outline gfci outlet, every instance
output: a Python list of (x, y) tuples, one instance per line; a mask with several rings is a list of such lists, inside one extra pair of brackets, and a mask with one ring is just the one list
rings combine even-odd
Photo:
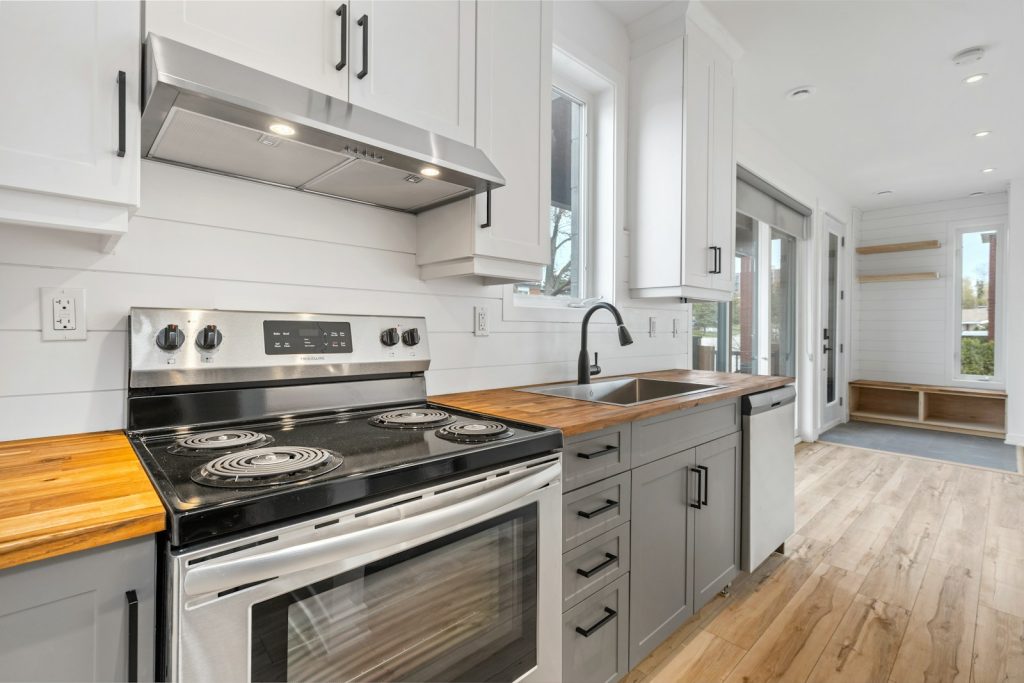
[(474, 323), (473, 332), (474, 336), (489, 336), (488, 312), (486, 306), (474, 306)]
[(80, 288), (41, 288), (40, 304), (42, 335), (42, 340), (85, 340), (87, 336), (85, 297), (85, 290)]

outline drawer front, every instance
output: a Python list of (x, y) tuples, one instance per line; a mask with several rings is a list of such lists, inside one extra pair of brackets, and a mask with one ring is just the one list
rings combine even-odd
[(563, 491), (570, 491), (620, 473), (630, 469), (630, 452), (631, 448), (630, 425), (628, 424), (579, 436), (569, 440), (563, 448)]
[(699, 445), (740, 430), (740, 406), (738, 398), (724, 401), (634, 423), (632, 431), (632, 464), (634, 468), (661, 458)]
[(621, 474), (573, 491), (563, 496), (563, 551), (568, 551), (628, 521), (630, 513), (630, 472)]
[(567, 610), (601, 588), (616, 580), (629, 571), (630, 552), (629, 533), (631, 524), (625, 523), (568, 552), (563, 555), (563, 610)]
[(629, 591), (627, 574), (574, 607), (563, 615), (563, 680), (567, 683), (613, 683), (628, 674), (628, 625)]

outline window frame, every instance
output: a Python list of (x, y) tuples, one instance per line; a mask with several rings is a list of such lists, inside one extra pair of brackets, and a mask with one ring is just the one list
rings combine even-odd
[[(1005, 260), (1007, 232), (1005, 220), (971, 220), (952, 223), (949, 228), (949, 240), (953, 248), (949, 249), (949, 260), (947, 272), (953, 276), (949, 278), (952, 290), (950, 323), (947, 335), (950, 344), (952, 361), (947, 370), (951, 385), (972, 388), (985, 388), (999, 390), (1005, 388), (1006, 352)], [(996, 258), (996, 326), (994, 364), (993, 376), (967, 375), (961, 372), (962, 308), (962, 282), (963, 278), (962, 261), (962, 240), (964, 233), (995, 232), (997, 237)]]

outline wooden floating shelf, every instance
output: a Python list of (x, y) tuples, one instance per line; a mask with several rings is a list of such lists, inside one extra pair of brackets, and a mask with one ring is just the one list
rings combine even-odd
[(859, 254), (872, 254), (889, 253), (941, 248), (941, 244), (939, 240), (928, 240), (922, 241), (886, 244), (858, 247), (855, 251)]
[(939, 272), (919, 272), (917, 273), (902, 273), (890, 274), (862, 275), (858, 276), (858, 282), (863, 283), (889, 282), (908, 281), (931, 280), (940, 278)]

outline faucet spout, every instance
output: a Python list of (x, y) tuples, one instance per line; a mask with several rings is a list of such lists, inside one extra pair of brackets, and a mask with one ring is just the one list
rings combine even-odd
[(619, 342), (622, 347), (633, 343), (633, 339), (625, 326), (620, 312), (612, 304), (605, 302), (600, 302), (591, 307), (583, 317), (581, 332), (581, 348), (578, 360), (578, 385), (590, 384), (590, 378), (592, 374), (597, 374), (601, 371), (599, 367), (590, 363), (589, 352), (587, 347), (589, 322), (594, 313), (603, 308), (608, 310), (613, 316), (616, 323)]

